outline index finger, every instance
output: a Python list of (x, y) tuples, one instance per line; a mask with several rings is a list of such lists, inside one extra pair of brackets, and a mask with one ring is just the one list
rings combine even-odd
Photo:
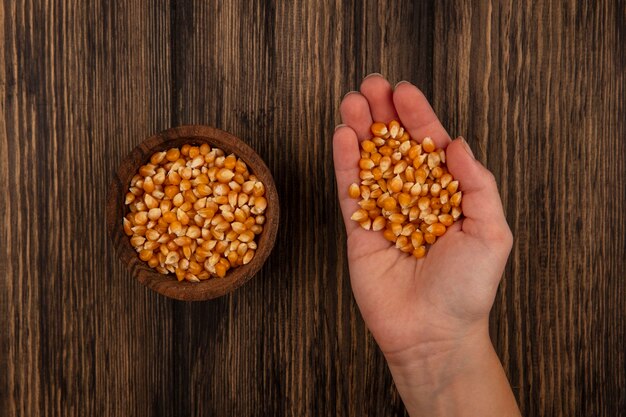
[(373, 122), (368, 102), (366, 98), (361, 94), (357, 92), (350, 92), (345, 96), (340, 104), (340, 111), (342, 122), (354, 130), (359, 140), (364, 140), (371, 137), (370, 128)]

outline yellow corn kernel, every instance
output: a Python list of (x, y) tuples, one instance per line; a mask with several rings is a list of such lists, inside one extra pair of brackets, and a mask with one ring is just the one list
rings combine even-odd
[(442, 188), (447, 188), (447, 187), (453, 179), (452, 175), (448, 173), (445, 173), (444, 175), (443, 173), (439, 179), (440, 185), (441, 183)]
[(414, 247), (417, 248), (422, 245), (424, 241), (424, 237), (421, 231), (417, 230), (411, 234), (411, 241)]
[(175, 148), (170, 148), (166, 153), (165, 158), (167, 161), (172, 162), (173, 162), (179, 159), (180, 155), (180, 153), (179, 149)]
[(148, 240), (153, 241), (157, 241), (160, 237), (160, 233), (153, 229), (148, 229), (146, 232), (145, 236)]
[(190, 146), (188, 150), (188, 157), (192, 159), (196, 157), (200, 154), (200, 150), (199, 147), (195, 146)]
[(371, 127), (371, 131), (374, 136), (381, 137), (385, 136), (388, 132), (388, 129), (385, 123), (379, 122), (374, 122)]
[(175, 185), (167, 185), (164, 190), (165, 196), (171, 200), (172, 199), (179, 193), (179, 187)]
[(186, 236), (192, 239), (196, 239), (201, 237), (201, 229), (197, 226), (193, 225), (188, 227), (186, 232)]
[(250, 229), (253, 233), (257, 235), (261, 233), (263, 230), (263, 226), (259, 225), (260, 224), (255, 224), (251, 226)]
[(179, 282), (184, 280), (185, 276), (185, 271), (182, 270), (178, 268), (175, 269), (175, 274)]
[(391, 167), (391, 158), (388, 156), (382, 156), (379, 162), (379, 166), (382, 172), (384, 173), (390, 169)]
[(431, 214), (426, 215), (423, 220), (426, 224), (431, 225), (437, 222), (438, 220), (437, 216), (436, 215), (431, 213)]
[(389, 127), (388, 129), (390, 137), (394, 139), (397, 137), (400, 129), (400, 125), (398, 121), (394, 120), (393, 120), (389, 123)]
[(396, 248), (400, 249), (406, 246), (409, 242), (408, 238), (405, 236), (399, 236), (396, 241), (395, 244)]
[(186, 212), (180, 209), (178, 209), (176, 215), (177, 213), (177, 218), (179, 222), (183, 225), (188, 225), (190, 221), (190, 219)]
[(190, 246), (183, 246), (182, 248), (183, 254), (188, 261), (191, 257), (192, 253), (192, 251)]
[(460, 207), (462, 199), (462, 192), (460, 191), (455, 193), (450, 197), (449, 201), (451, 206), (454, 207)]
[(371, 200), (363, 200), (358, 203), (359, 206), (363, 209), (369, 212), (370, 211), (376, 209), (376, 202), (377, 201), (369, 199)]
[(136, 196), (133, 193), (129, 192), (125, 195), (125, 204), (127, 205), (133, 202), (134, 201)]
[(131, 245), (136, 248), (142, 245), (143, 245), (146, 240), (146, 238), (141, 236), (132, 236), (130, 240)]
[(192, 242), (192, 239), (187, 236), (180, 236), (176, 238), (175, 237), (174, 241), (179, 247), (188, 246), (190, 246)]
[(189, 264), (188, 272), (192, 273), (192, 274), (196, 275), (202, 271), (202, 266), (198, 263), (195, 261), (190, 261)]
[(385, 229), (383, 233), (384, 238), (389, 241), (395, 243), (397, 237), (393, 232), (393, 231), (389, 229)]
[(373, 161), (371, 159), (367, 158), (361, 158), (359, 161), (359, 165), (360, 169), (365, 170), (371, 170), (375, 165)]
[(388, 211), (391, 211), (395, 209), (397, 205), (397, 200), (392, 197), (388, 197), (383, 200), (382, 208)]
[(360, 223), (361, 222), (368, 218), (368, 214), (365, 210), (361, 209), (359, 209), (355, 211), (351, 217), (351, 219), (355, 221)]
[(255, 251), (251, 249), (250, 249), (244, 253), (242, 260), (242, 263), (245, 265), (251, 262), (255, 254)]
[(141, 166), (139, 169), (139, 175), (143, 176), (144, 177), (149, 177), (154, 176), (156, 172), (155, 168), (156, 168), (154, 164), (148, 164)]
[(148, 218), (151, 220), (159, 220), (159, 219), (161, 216), (161, 209), (157, 207), (153, 208), (148, 211)]
[(424, 138), (421, 144), (422, 148), (424, 152), (429, 153), (433, 152), (435, 150), (435, 146), (434, 142), (431, 137), (427, 137), (425, 138)]
[(374, 199), (374, 200), (381, 196), (383, 192), (381, 188), (380, 188), (373, 190), (370, 194), (370, 198)]
[(402, 231), (401, 230), (401, 235), (409, 237), (414, 231), (415, 233), (415, 225), (411, 223), (407, 223), (409, 224), (404, 225)]
[(438, 152), (432, 152), (428, 154), (427, 163), (428, 167), (432, 170), (440, 165), (441, 161), (440, 157)]
[(133, 235), (132, 227), (132, 223), (126, 218), (124, 218), (123, 221), (123, 228), (126, 235), (131, 236)]
[(420, 197), (417, 203), (418, 208), (422, 211), (427, 210), (430, 206), (431, 200), (427, 197)]
[(247, 243), (251, 242), (254, 238), (254, 233), (251, 231), (249, 230), (244, 232), (238, 236), (238, 239), (240, 242)]
[(443, 168), (442, 170), (441, 166), (436, 166), (431, 170), (430, 174), (433, 178), (438, 179), (440, 179), (443, 174)]
[(153, 256), (153, 252), (150, 250), (144, 249), (140, 251), (139, 256), (140, 259), (145, 262), (149, 261), (152, 257)]
[(135, 226), (131, 228), (131, 234), (135, 234), (141, 236), (145, 235), (147, 228), (146, 226), (141, 225), (139, 226)]
[(204, 143), (199, 147), (200, 153), (202, 156), (207, 155), (210, 151), (211, 149), (209, 144), (205, 143)]
[(424, 257), (426, 254), (426, 250), (425, 246), (419, 246), (413, 250), (412, 254), (416, 259), (420, 259)]
[(427, 230), (435, 236), (438, 237), (442, 236), (446, 232), (446, 228), (443, 224), (439, 223), (434, 223), (429, 226)]
[(446, 189), (449, 193), (451, 195), (455, 194), (457, 192), (459, 184), (457, 180), (453, 180), (447, 185)]
[(389, 188), (391, 192), (396, 193), (401, 191), (403, 186), (403, 182), (399, 175), (394, 176), (389, 182), (388, 187)]
[(398, 174), (402, 173), (407, 169), (408, 165), (406, 161), (402, 160), (401, 160), (395, 165), (393, 170), (394, 174)]
[(377, 216), (372, 222), (372, 230), (375, 231), (379, 231), (384, 229), (386, 225), (386, 219), (382, 216)]
[(366, 152), (371, 153), (375, 151), (376, 150), (376, 146), (372, 141), (368, 140), (363, 140), (365, 141), (361, 142), (361, 148)]
[(146, 241), (143, 246), (145, 250), (153, 251), (158, 249), (160, 245), (158, 242), (154, 241)]
[(143, 225), (147, 224), (148, 220), (148, 216), (146, 211), (141, 211), (134, 214), (134, 223), (137, 225)]
[(232, 154), (225, 158), (224, 162), (224, 166), (226, 169), (233, 170), (235, 169), (237, 160), (235, 156)]
[(152, 177), (147, 177), (144, 179), (143, 186), (143, 190), (147, 193), (152, 193), (154, 190), (155, 189), (155, 185), (152, 179)]
[(399, 203), (402, 208), (406, 208), (410, 206), (412, 199), (411, 195), (410, 195), (406, 193), (400, 193), (397, 198)]
[(173, 211), (169, 211), (163, 214), (163, 219), (169, 224), (170, 224), (176, 221), (177, 219), (176, 213), (172, 212)]
[(254, 204), (254, 208), (252, 211), (253, 214), (260, 214), (264, 212), (267, 207), (267, 199), (261, 196), (260, 196), (255, 199)]
[(397, 237), (401, 235), (402, 229), (403, 228), (401, 223), (396, 223), (390, 222), (390, 229), (393, 234)]
[(227, 271), (225, 266), (220, 262), (221, 263), (216, 264), (215, 267), (216, 275), (221, 278), (225, 277)]
[(458, 207), (452, 207), (450, 213), (455, 221), (459, 219), (462, 213), (460, 208)]
[(440, 214), (438, 217), (439, 222), (444, 225), (444, 226), (449, 227), (453, 224), (454, 221), (453, 217), (449, 214)]
[(233, 178), (235, 174), (234, 173), (231, 169), (226, 168), (222, 168), (217, 172), (216, 177), (217, 180), (222, 183), (228, 183)]
[(184, 236), (186, 232), (186, 227), (184, 227), (180, 221), (176, 220), (177, 221), (172, 222), (169, 227), (169, 231), (177, 236)]

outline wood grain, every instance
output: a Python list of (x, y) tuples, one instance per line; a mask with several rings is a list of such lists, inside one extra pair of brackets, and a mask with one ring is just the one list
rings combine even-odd
[(625, 189), (620, 180), (626, 175), (625, 164), (618, 162), (625, 156), (624, 93), (624, 26), (626, 22), (624, 3), (596, 2), (585, 5), (550, 2), (496, 2), (477, 7), (450, 1), (437, 8), (435, 42), (445, 47), (435, 51), (435, 66), (451, 69), (452, 76), (434, 77), (435, 89), (443, 94), (435, 98), (435, 107), (452, 133), (465, 135), (473, 147), (479, 149), (478, 157), (493, 171), (499, 183), (507, 217), (517, 239), (492, 315), (492, 334), (520, 402), (524, 415), (622, 415), (626, 412), (624, 326), (618, 323), (626, 310), (624, 241), (625, 223), (618, 208), (624, 203)]
[[(287, 2), (136, 0), (130, 2), (41, 0), (1, 0), (0, 7), (0, 159), (1, 215), (0, 298), (0, 414), (9, 416), (156, 415), (337, 416), (406, 415), (381, 354), (365, 328), (350, 291), (344, 244), (345, 236), (335, 197), (330, 137), (338, 118), (338, 100), (369, 72), (381, 72), (393, 82), (408, 79), (421, 87), (451, 134), (465, 136), (482, 162), (494, 172), (516, 241), (492, 314), (491, 334), (525, 416), (626, 416), (626, 260), (625, 186), (626, 8), (625, 1), (569, 2), (543, 1), (317, 1)], [(273, 173), (281, 203), (281, 223), (275, 249), (260, 273), (236, 292), (216, 300), (191, 304), (167, 299), (138, 284), (115, 256), (105, 225), (106, 189), (123, 157), (146, 136), (180, 124), (206, 124), (233, 133), (258, 152)]]

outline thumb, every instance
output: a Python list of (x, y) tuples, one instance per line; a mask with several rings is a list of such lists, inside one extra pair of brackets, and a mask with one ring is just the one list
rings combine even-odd
[(446, 150), (446, 161), (449, 171), (459, 182), (459, 188), (462, 192), (462, 199), (461, 206), (464, 217), (462, 228), (464, 232), (488, 241), (510, 242), (512, 238), (503, 210), (495, 178), (491, 172), (475, 159), (469, 146), (463, 138), (458, 138), (449, 144)]

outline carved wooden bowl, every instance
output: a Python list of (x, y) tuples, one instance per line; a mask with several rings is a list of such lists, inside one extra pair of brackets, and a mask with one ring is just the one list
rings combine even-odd
[[(176, 127), (159, 133), (143, 141), (123, 160), (115, 175), (109, 188), (107, 206), (107, 228), (119, 257), (138, 281), (155, 291), (170, 298), (188, 301), (206, 300), (222, 296), (238, 288), (254, 276), (260, 269), (269, 255), (274, 245), (279, 222), (279, 201), (272, 175), (263, 161), (255, 151), (238, 138), (228, 133), (208, 126), (192, 125)], [(174, 274), (161, 274), (140, 260), (123, 229), (123, 218), (129, 208), (123, 202), (131, 180), (141, 166), (148, 162), (153, 153), (186, 144), (200, 145), (204, 143), (220, 148), (227, 154), (233, 153), (247, 164), (248, 168), (264, 185), (268, 205), (264, 214), (266, 219), (262, 232), (256, 238), (258, 248), (251, 262), (229, 270), (224, 278), (213, 277), (196, 283), (185, 281), (178, 282)]]

